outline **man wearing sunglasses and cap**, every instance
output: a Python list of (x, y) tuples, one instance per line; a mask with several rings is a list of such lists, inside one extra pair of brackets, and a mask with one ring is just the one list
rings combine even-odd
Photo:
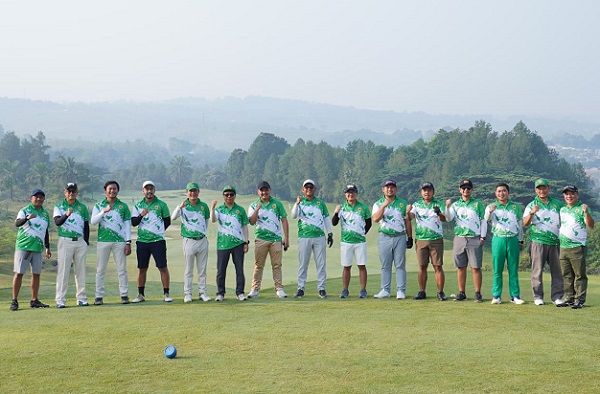
[(472, 197), (473, 191), (473, 184), (471, 180), (463, 179), (459, 185), (460, 199), (453, 203), (451, 199), (446, 200), (446, 207), (445, 214), (447, 222), (454, 221), (453, 257), (455, 266), (457, 270), (458, 294), (454, 301), (467, 301), (466, 290), (467, 266), (471, 266), (475, 295), (475, 302), (482, 303), (484, 298), (481, 296), (483, 244), (486, 238), (488, 224), (484, 217), (486, 208), (482, 202)]
[(244, 293), (245, 283), (244, 266), (244, 258), (249, 248), (249, 241), (248, 226), (249, 220), (244, 208), (235, 203), (236, 195), (236, 189), (232, 186), (225, 186), (223, 190), (223, 195), (224, 203), (217, 207), (217, 200), (212, 200), (211, 207), (210, 217), (213, 224), (218, 221), (217, 240), (217, 290), (216, 301), (223, 301), (226, 290), (225, 286), (227, 266), (231, 255), (236, 273), (236, 296), (238, 300), (245, 301), (246, 297)]
[(86, 206), (77, 200), (78, 192), (77, 183), (67, 183), (64, 190), (65, 199), (54, 207), (53, 219), (58, 228), (58, 244), (56, 292), (56, 302), (57, 308), (66, 308), (66, 295), (68, 287), (69, 275), (72, 264), (75, 275), (76, 294), (78, 306), (88, 306), (86, 291), (86, 258), (89, 241), (89, 227), (90, 215)]
[(560, 218), (561, 222), (559, 240), (560, 238), (560, 261), (563, 274), (564, 288), (564, 301), (574, 309), (579, 309), (583, 308), (586, 298), (588, 280), (586, 271), (587, 243), (587, 228), (593, 229), (595, 223), (590, 208), (579, 200), (579, 195), (578, 188), (573, 185), (566, 185), (563, 190), (563, 196), (566, 204), (560, 209)]
[(342, 233), (340, 245), (341, 249), (341, 265), (343, 266), (342, 279), (343, 289), (339, 298), (348, 298), (349, 294), (349, 285), (351, 277), (351, 271), (353, 259), (355, 258), (359, 273), (360, 289), (359, 298), (363, 299), (367, 298), (367, 292), (366, 288), (367, 280), (367, 246), (365, 237), (372, 225), (371, 215), (369, 207), (357, 200), (358, 190), (355, 185), (349, 184), (344, 189), (344, 193), (347, 201), (342, 205), (337, 205), (332, 219), (332, 223), (335, 227), (340, 221)]
[(45, 258), (50, 260), (51, 254), (49, 240), (49, 233), (48, 229), (50, 222), (50, 214), (42, 207), (45, 200), (45, 193), (40, 189), (36, 189), (31, 193), (30, 200), (30, 204), (20, 210), (15, 221), (15, 225), (18, 229), (15, 246), (14, 261), (14, 275), (12, 285), (12, 298), (10, 310), (16, 312), (19, 308), (18, 299), (23, 277), (26, 272), (28, 267), (31, 266), (31, 293), (30, 308), (47, 308), (50, 306), (39, 301), (38, 296), (42, 266), (42, 252), (45, 251)]

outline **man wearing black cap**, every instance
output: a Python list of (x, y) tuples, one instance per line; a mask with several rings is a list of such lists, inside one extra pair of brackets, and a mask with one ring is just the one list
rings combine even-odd
[(413, 244), (411, 221), (407, 214), (407, 201), (396, 196), (397, 190), (396, 182), (392, 180), (386, 180), (382, 188), (383, 197), (374, 203), (372, 209), (372, 220), (379, 224), (378, 247), (381, 266), (381, 291), (373, 297), (380, 299), (390, 297), (392, 272), (392, 264), (394, 265), (396, 274), (396, 299), (405, 299), (406, 281), (406, 249), (412, 248)]
[(439, 207), (443, 204), (438, 200), (434, 198), (434, 185), (430, 182), (426, 182), (421, 185), (421, 194), (422, 198), (407, 208), (408, 214), (410, 219), (416, 218), (416, 228), (415, 232), (416, 244), (415, 250), (419, 267), (418, 280), (419, 286), (419, 290), (418, 294), (414, 296), (414, 300), (421, 300), (426, 298), (427, 269), (430, 262), (434, 268), (437, 287), (437, 296), (440, 301), (446, 301), (446, 297), (444, 292), (445, 278), (445, 274), (443, 270), (443, 253), (444, 251), (442, 222), (446, 222), (446, 218)]
[(86, 206), (77, 200), (78, 192), (77, 183), (67, 183), (64, 190), (65, 199), (54, 207), (53, 217), (55, 223), (58, 227), (58, 247), (56, 293), (55, 301), (58, 308), (65, 308), (70, 269), (72, 264), (74, 271), (78, 306), (88, 306), (86, 291), (86, 258), (89, 241), (89, 226), (90, 216)]
[(236, 272), (236, 296), (238, 300), (245, 301), (246, 297), (244, 293), (245, 282), (244, 267), (244, 255), (248, 252), (249, 246), (248, 224), (249, 222), (245, 209), (235, 202), (236, 196), (236, 189), (232, 186), (228, 185), (223, 188), (223, 195), (224, 203), (218, 207), (216, 199), (211, 202), (211, 209), (210, 216), (212, 224), (218, 222), (217, 237), (217, 290), (216, 301), (220, 302), (224, 300), (225, 292), (226, 273), (229, 260), (231, 255)]
[(359, 298), (367, 298), (367, 292), (366, 288), (367, 280), (367, 272), (366, 268), (367, 258), (367, 246), (365, 237), (372, 225), (371, 215), (369, 207), (357, 200), (358, 189), (355, 185), (351, 184), (344, 188), (345, 196), (347, 201), (341, 206), (337, 205), (332, 219), (332, 223), (335, 227), (341, 220), (342, 235), (340, 244), (341, 248), (341, 264), (343, 267), (342, 277), (343, 287), (340, 298), (347, 298), (349, 295), (349, 286), (351, 275), (351, 271), (353, 258), (355, 258), (359, 271), (360, 289)]
[(544, 265), (548, 265), (551, 275), (551, 299), (555, 305), (561, 307), (566, 305), (562, 299), (564, 294), (564, 286), (559, 256), (560, 248), (559, 242), (560, 222), (560, 210), (563, 205), (560, 201), (549, 196), (550, 186), (548, 180), (539, 177), (534, 183), (536, 198), (527, 205), (524, 212), (523, 225), (530, 226), (530, 240), (529, 251), (531, 266), (531, 279), (533, 295), (535, 305), (544, 305), (543, 274)]
[(586, 258), (587, 228), (593, 229), (595, 223), (593, 218), (592, 213), (587, 204), (582, 204), (579, 200), (578, 188), (573, 185), (566, 185), (563, 190), (563, 194), (566, 205), (561, 208), (560, 213), (561, 224), (560, 229), (560, 261), (563, 274), (564, 288), (564, 300), (575, 309), (581, 309), (586, 301), (587, 286), (588, 282), (586, 271)]
[[(305, 285), (311, 253), (313, 253), (317, 270), (318, 293), (320, 298), (327, 298), (326, 285), (326, 243), (330, 248), (333, 244), (333, 235), (331, 231), (331, 223), (328, 210), (324, 201), (315, 197), (316, 188), (315, 181), (308, 179), (303, 182), (302, 192), (304, 196), (298, 196), (291, 212), (291, 217), (298, 220), (298, 257), (299, 261), (298, 274), (298, 289), (294, 297), (299, 298), (303, 297), (305, 293)], [(324, 227), (327, 234), (327, 241), (325, 238)]]
[(248, 209), (249, 223), (255, 226), (255, 242), (254, 246), (255, 258), (255, 262), (251, 290), (248, 294), (248, 298), (254, 298), (258, 297), (260, 291), (264, 268), (266, 260), (268, 254), (271, 261), (273, 278), (277, 297), (282, 298), (288, 297), (284, 290), (282, 280), (282, 252), (289, 247), (289, 226), (287, 218), (287, 214), (283, 205), (280, 201), (270, 196), (271, 190), (269, 183), (265, 181), (260, 181), (257, 186), (257, 191), (259, 198), (251, 204)]
[(470, 180), (466, 179), (460, 182), (459, 187), (461, 198), (453, 203), (451, 199), (446, 200), (446, 206), (445, 215), (448, 222), (454, 220), (453, 259), (457, 270), (458, 294), (454, 301), (466, 301), (466, 288), (467, 266), (471, 266), (475, 295), (475, 302), (482, 303), (483, 299), (481, 294), (482, 276), (481, 268), (482, 268), (483, 245), (485, 241), (488, 227), (487, 222), (484, 218), (486, 208), (482, 202), (472, 197), (473, 189), (473, 184)]
[(18, 300), (18, 296), (22, 283), (22, 279), (29, 265), (31, 268), (32, 276), (31, 283), (31, 295), (30, 308), (46, 308), (50, 306), (39, 301), (38, 296), (42, 266), (42, 251), (45, 251), (45, 256), (48, 260), (51, 256), (48, 227), (50, 223), (50, 214), (42, 207), (45, 200), (45, 193), (40, 189), (34, 189), (30, 198), (31, 203), (19, 211), (15, 221), (15, 225), (18, 229), (15, 248), (14, 259), (14, 275), (12, 285), (12, 298), (10, 310), (17, 311), (19, 307)]

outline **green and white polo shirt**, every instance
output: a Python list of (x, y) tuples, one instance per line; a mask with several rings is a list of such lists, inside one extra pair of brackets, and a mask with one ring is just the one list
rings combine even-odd
[(443, 238), (443, 230), (442, 223), (438, 216), (434, 211), (434, 207), (438, 206), (441, 210), (443, 206), (439, 200), (433, 198), (430, 203), (426, 203), (424, 199), (422, 198), (415, 202), (412, 207), (411, 213), (415, 215), (416, 226), (415, 233), (415, 238), (418, 240), (427, 241), (431, 241)]
[(49, 212), (42, 207), (40, 209), (36, 209), (32, 203), (18, 211), (17, 219), (24, 219), (31, 214), (35, 214), (36, 217), (30, 219), (18, 229), (15, 247), (18, 250), (36, 252), (40, 252), (44, 251), (44, 243), (46, 232), (50, 223), (50, 217)]
[(547, 245), (559, 245), (560, 219), (560, 210), (564, 204), (557, 199), (551, 198), (548, 199), (548, 204), (546, 204), (536, 196), (534, 200), (527, 205), (524, 212), (524, 216), (528, 216), (533, 207), (537, 205), (539, 209), (533, 216), (531, 219), (530, 232), (530, 241)]
[(143, 217), (138, 227), (137, 237), (137, 241), (144, 243), (150, 243), (164, 240), (165, 232), (164, 222), (163, 218), (170, 217), (169, 209), (165, 203), (156, 197), (148, 204), (144, 198), (134, 205), (132, 216), (135, 217), (139, 216), (144, 209), (148, 209), (148, 213)]
[(371, 214), (368, 206), (358, 201), (352, 206), (346, 201), (341, 207), (341, 209), (338, 215), (341, 223), (341, 242), (353, 244), (366, 242), (366, 233), (365, 229), (366, 225), (366, 220), (371, 218)]
[(446, 219), (449, 221), (455, 220), (454, 233), (456, 236), (467, 237), (485, 237), (487, 234), (487, 223), (484, 219), (485, 211), (485, 207), (483, 203), (477, 199), (471, 198), (468, 202), (462, 199), (455, 201), (446, 211)]
[[(573, 248), (582, 246), (586, 246), (587, 240), (587, 227), (585, 223), (585, 214), (583, 210), (581, 201), (579, 201), (574, 206), (570, 208), (565, 204), (560, 210), (560, 234), (559, 236), (561, 248)], [(588, 212), (592, 215), (592, 213), (588, 206)]]
[(270, 242), (277, 242), (282, 241), (282, 236), (281, 219), (286, 218), (287, 214), (282, 203), (274, 198), (270, 197), (268, 203), (262, 203), (260, 198), (253, 202), (249, 207), (248, 212), (248, 216), (253, 216), (257, 205), (260, 201), (261, 205), (258, 216), (255, 226), (255, 236), (259, 239)]
[(227, 250), (232, 249), (246, 242), (243, 233), (243, 226), (248, 225), (249, 221), (245, 209), (235, 203), (230, 209), (224, 204), (223, 204), (215, 208), (215, 214), (218, 221), (217, 244), (217, 250)]
[[(505, 237), (511, 237), (518, 236), (520, 241), (522, 238), (522, 223), (523, 215), (521, 205), (518, 203), (508, 200), (506, 205), (503, 205), (497, 200), (490, 205), (495, 205), (496, 209), (490, 213), (490, 218), (492, 229), (492, 233), (494, 236)], [(485, 210), (489, 212), (489, 205)]]
[(181, 220), (181, 225), (180, 229), (182, 237), (191, 238), (199, 238), (204, 237), (207, 233), (207, 227), (208, 219), (210, 216), (210, 211), (207, 204), (198, 199), (196, 206), (192, 205), (188, 198), (187, 203), (185, 207), (180, 210)]
[[(98, 225), (98, 242), (125, 242), (131, 239), (131, 214), (127, 205), (117, 198), (111, 210), (103, 214)], [(96, 216), (103, 211), (106, 206), (110, 205), (106, 198), (94, 205), (92, 212), (92, 217)]]
[(303, 197), (301, 202), (297, 205), (298, 213), (298, 238), (315, 238), (325, 236), (324, 228), (325, 224), (325, 218), (330, 216), (325, 203), (322, 199), (315, 198), (311, 201)]
[[(394, 201), (384, 209), (384, 213), (382, 218), (379, 222), (378, 232), (380, 233), (393, 236), (406, 233), (405, 223), (407, 202), (403, 199), (396, 197)], [(375, 202), (372, 208), (372, 215), (377, 212), (386, 199), (383, 197)]]
[(54, 207), (53, 217), (64, 216), (69, 208), (73, 209), (72, 213), (61, 226), (58, 226), (58, 236), (63, 237), (71, 238), (78, 237), (83, 237), (84, 233), (84, 222), (89, 222), (90, 218), (88, 208), (78, 200), (75, 200), (74, 205), (70, 205), (66, 199), (65, 199)]

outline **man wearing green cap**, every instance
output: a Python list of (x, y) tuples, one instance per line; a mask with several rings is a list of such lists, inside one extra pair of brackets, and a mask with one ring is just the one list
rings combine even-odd
[(244, 255), (248, 252), (249, 244), (248, 227), (249, 220), (244, 208), (235, 203), (236, 193), (236, 189), (232, 186), (226, 186), (223, 190), (224, 203), (216, 208), (217, 200), (212, 200), (211, 207), (210, 218), (213, 223), (218, 221), (217, 240), (217, 292), (216, 301), (224, 301), (225, 289), (226, 272), (230, 256), (232, 257), (236, 272), (236, 297), (241, 301), (247, 300), (244, 294), (245, 280), (243, 267), (244, 259)]
[(199, 298), (204, 302), (212, 300), (207, 294), (206, 287), (206, 272), (208, 256), (208, 241), (206, 236), (207, 232), (208, 220), (210, 216), (208, 205), (199, 199), (199, 188), (198, 184), (194, 182), (189, 182), (186, 187), (187, 199), (177, 206), (171, 216), (172, 222), (181, 216), (181, 232), (184, 258), (185, 263), (184, 278), (184, 303), (192, 302), (192, 283), (194, 268), (196, 264), (198, 275), (198, 286)]
[(531, 279), (534, 301), (534, 305), (544, 305), (543, 274), (544, 266), (547, 262), (551, 275), (551, 299), (556, 306), (566, 306), (563, 301), (564, 287), (559, 257), (560, 208), (564, 205), (560, 201), (549, 196), (550, 186), (548, 180), (539, 177), (534, 183), (536, 198), (525, 207), (522, 225), (530, 227), (530, 241), (529, 251), (531, 266)]

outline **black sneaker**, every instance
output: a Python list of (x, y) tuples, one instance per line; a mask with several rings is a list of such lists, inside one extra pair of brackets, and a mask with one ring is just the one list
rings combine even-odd
[(47, 304), (45, 304), (40, 301), (37, 299), (30, 301), (30, 307), (33, 308), (47, 308), (50, 306)]
[(345, 289), (341, 292), (340, 297), (340, 298), (345, 299), (343, 298), (348, 298), (349, 294), (349, 293), (348, 289)]
[(439, 291), (437, 294), (437, 299), (438, 297), (439, 301), (446, 301), (447, 299), (447, 298), (444, 292), (443, 291)]
[(465, 292), (461, 292), (463, 291), (459, 292), (457, 296), (455, 297), (454, 301), (463, 301), (467, 300), (467, 298)]
[(483, 300), (482, 296), (480, 292), (476, 292), (475, 295), (475, 302), (478, 303), (482, 303), (483, 301)]
[(424, 291), (419, 291), (418, 294), (413, 297), (414, 300), (421, 300), (426, 299), (426, 292)]
[(319, 290), (319, 297), (323, 299), (327, 298), (328, 296), (326, 290)]
[(124, 304), (129, 304), (130, 302), (129, 297), (127, 296), (122, 296), (121, 299), (121, 303)]
[(10, 309), (12, 311), (17, 311), (19, 307), (18, 301), (15, 299), (14, 298), (11, 302)]
[(302, 289), (298, 289), (294, 296), (294, 298), (300, 298), (304, 297), (304, 290)]
[(584, 307), (584, 303), (580, 301), (576, 301), (571, 307), (573, 309), (582, 309)]
[(103, 299), (104, 298), (99, 297), (95, 298), (94, 305), (103, 305)]

